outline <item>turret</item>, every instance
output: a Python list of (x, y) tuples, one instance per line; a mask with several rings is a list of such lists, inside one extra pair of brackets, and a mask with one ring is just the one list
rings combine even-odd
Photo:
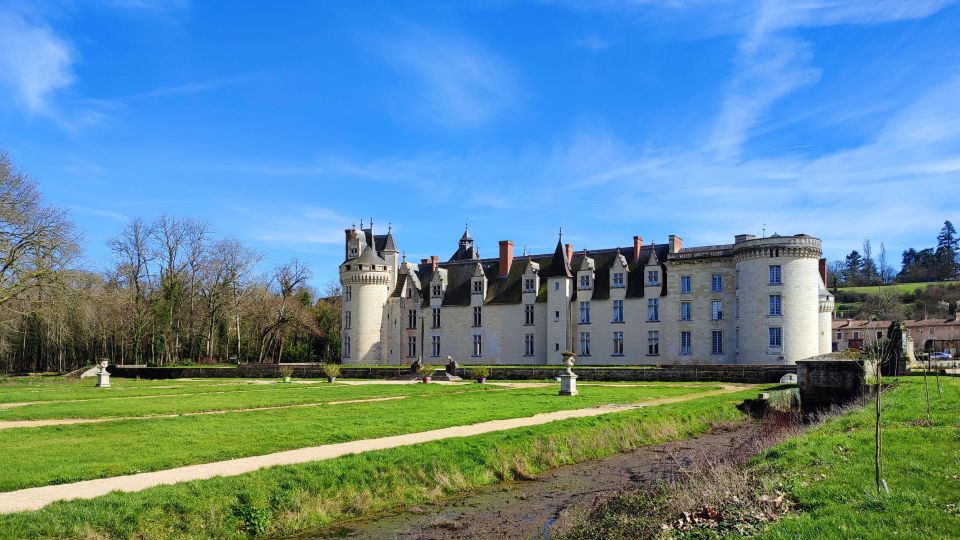
[[(378, 255), (372, 247), (364, 242), (362, 251), (359, 256), (347, 259), (340, 267), (340, 279), (344, 294), (342, 313), (343, 326), (342, 361), (346, 363), (380, 363), (384, 357), (381, 347), (382, 314), (387, 300), (393, 288), (394, 276), (388, 263)], [(348, 249), (351, 248), (351, 241), (355, 242), (365, 234), (355, 234), (351, 237), (348, 229)]]
[(552, 259), (548, 267), (540, 273), (541, 278), (547, 280), (547, 355), (548, 363), (554, 363), (558, 364), (562, 362), (562, 352), (572, 348), (572, 337), (574, 329), (571, 320), (570, 307), (573, 294), (573, 276), (568, 258), (562, 240), (562, 232)]

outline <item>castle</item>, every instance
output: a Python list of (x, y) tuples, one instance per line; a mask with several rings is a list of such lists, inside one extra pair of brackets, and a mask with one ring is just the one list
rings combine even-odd
[(422, 357), (426, 363), (442, 363), (448, 355), (465, 364), (560, 364), (562, 351), (573, 350), (581, 364), (631, 365), (650, 364), (785, 364), (832, 351), (831, 317), (834, 301), (825, 286), (825, 266), (819, 239), (803, 234), (758, 238), (752, 235), (737, 235), (733, 244), (684, 248), (679, 237), (671, 234), (667, 243), (646, 245), (638, 235), (628, 247), (576, 252), (560, 238), (552, 254), (514, 256), (513, 241), (500, 241), (499, 258), (481, 259), (469, 231), (465, 230), (451, 259), (442, 263), (436, 255), (417, 264), (402, 260), (392, 233), (374, 234), (372, 219), (369, 226), (345, 230), (345, 259), (339, 268), (343, 294), (342, 362), (346, 364), (404, 364)]

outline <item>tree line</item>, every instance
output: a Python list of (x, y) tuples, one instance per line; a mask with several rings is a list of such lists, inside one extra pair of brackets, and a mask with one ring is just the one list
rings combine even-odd
[(911, 247), (902, 253), (900, 261), (900, 270), (896, 271), (888, 258), (885, 246), (881, 243), (878, 255), (874, 259), (871, 239), (864, 240), (861, 251), (853, 250), (842, 260), (832, 261), (828, 266), (828, 285), (835, 289), (841, 287), (866, 286), (893, 283), (930, 282), (960, 279), (960, 239), (951, 221), (946, 220), (937, 237), (935, 246), (918, 250)]
[(113, 259), (107, 271), (80, 268), (81, 237), (65, 212), (45, 202), (34, 180), (13, 165), (8, 156), (0, 151), (0, 366), (5, 372), (68, 371), (104, 358), (116, 363), (163, 365), (229, 362), (325, 361), (340, 358), (340, 284), (329, 283), (321, 296), (309, 286), (310, 269), (296, 259), (261, 272), (262, 255), (235, 238), (216, 236), (206, 222), (166, 215), (151, 220), (132, 218), (107, 243)]

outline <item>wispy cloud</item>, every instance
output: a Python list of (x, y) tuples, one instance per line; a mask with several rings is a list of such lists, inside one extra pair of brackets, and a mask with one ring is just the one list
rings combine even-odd
[(73, 68), (75, 53), (67, 41), (42, 22), (11, 9), (0, 10), (0, 86), (5, 87), (15, 102), (33, 114), (54, 114), (53, 100), (56, 94), (71, 85), (75, 79)]
[(602, 50), (607, 48), (611, 45), (609, 41), (599, 36), (593, 35), (589, 35), (578, 39), (574, 41), (574, 45), (580, 48), (596, 51)]
[(451, 128), (474, 127), (485, 123), (516, 104), (517, 85), (511, 68), (495, 54), (479, 44), (462, 37), (448, 36), (415, 27), (403, 37), (378, 42), (379, 51), (401, 76), (412, 75), (418, 91), (413, 106), (419, 108), (419, 121), (425, 120)]

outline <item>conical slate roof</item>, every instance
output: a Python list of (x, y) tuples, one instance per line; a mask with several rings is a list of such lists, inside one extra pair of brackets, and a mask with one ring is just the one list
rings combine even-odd
[(564, 277), (573, 278), (569, 263), (567, 260), (562, 240), (558, 240), (558, 243), (556, 249), (549, 265), (541, 274), (542, 277)]
[(355, 260), (355, 264), (380, 265), (385, 265), (387, 264), (368, 244), (364, 249), (360, 256)]

